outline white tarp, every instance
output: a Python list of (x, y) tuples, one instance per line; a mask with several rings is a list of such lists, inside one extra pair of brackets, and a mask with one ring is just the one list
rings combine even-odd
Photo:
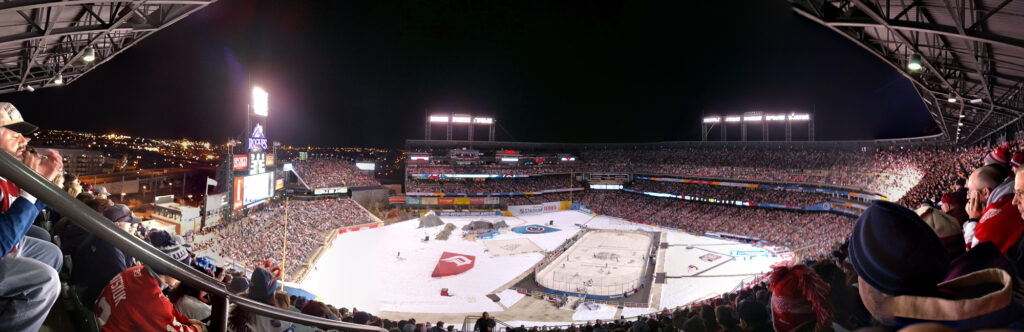
[(530, 240), (526, 238), (517, 238), (519, 239), (503, 240), (485, 240), (483, 241), (489, 252), (492, 256), (497, 256), (516, 255), (535, 252), (543, 252), (540, 248)]

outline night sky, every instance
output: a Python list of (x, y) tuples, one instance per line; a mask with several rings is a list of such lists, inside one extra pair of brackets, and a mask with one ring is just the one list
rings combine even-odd
[(785, 1), (678, 1), (673, 7), (635, 2), (578, 1), (494, 2), (486, 1), (273, 1), (259, 2), (222, 0), (153, 35), (68, 86), (5, 95), (34, 123), (44, 128), (112, 132), (159, 138), (198, 138), (221, 142), (243, 133), (250, 84), (261, 85), (271, 94), (268, 138), (293, 145), (400, 147), (406, 138), (422, 139), (426, 111), (458, 111), (495, 116), (499, 123), (498, 140), (569, 142), (611, 142), (699, 140), (701, 113), (736, 113), (749, 110), (815, 110), (817, 139), (868, 139), (916, 136), (935, 132), (934, 125), (909, 82), (886, 64), (839, 35), (792, 12)]

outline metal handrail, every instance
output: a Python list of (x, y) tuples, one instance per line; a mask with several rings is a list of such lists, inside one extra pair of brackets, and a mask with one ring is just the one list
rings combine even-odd
[(13, 182), (58, 212), (67, 217), (96, 236), (116, 247), (126, 254), (162, 271), (184, 283), (210, 294), (214, 314), (208, 327), (209, 331), (225, 331), (227, 327), (228, 315), (227, 305), (231, 303), (254, 314), (310, 326), (347, 331), (364, 331), (387, 332), (379, 327), (348, 323), (310, 316), (277, 308), (229, 293), (224, 283), (174, 260), (140, 239), (119, 229), (104, 217), (51, 183), (8, 153), (0, 152), (0, 177)]

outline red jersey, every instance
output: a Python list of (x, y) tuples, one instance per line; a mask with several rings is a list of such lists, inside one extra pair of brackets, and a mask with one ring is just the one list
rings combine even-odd
[(17, 185), (12, 182), (0, 177), (0, 198), (0, 211), (5, 212), (9, 209), (12, 203), (16, 200), (20, 193), (20, 189)]
[(94, 314), (103, 331), (176, 331), (180, 332), (189, 331), (198, 331), (195, 327), (189, 324), (189, 319), (174, 309), (172, 304), (167, 297), (162, 294), (160, 284), (152, 274), (143, 266), (136, 266), (126, 270), (115, 276), (103, 290), (94, 307)]

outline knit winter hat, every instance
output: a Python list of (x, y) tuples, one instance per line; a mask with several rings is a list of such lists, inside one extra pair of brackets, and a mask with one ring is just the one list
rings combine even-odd
[(317, 317), (324, 317), (323, 307), (322, 303), (318, 301), (313, 300), (305, 303), (301, 310), (302, 313), (305, 314)]
[(908, 294), (928, 294), (934, 291), (948, 270), (950, 259), (947, 249), (935, 232), (913, 211), (894, 203), (883, 201), (874, 201), (861, 215), (854, 226), (849, 243), (849, 259), (854, 270), (863, 279), (877, 289), (887, 294), (899, 295)]
[(184, 248), (179, 245), (167, 231), (161, 230), (155, 230), (150, 232), (148, 238), (151, 245), (160, 250), (171, 258), (182, 263), (187, 265), (191, 264), (191, 259), (189, 253)]
[(229, 291), (234, 294), (239, 294), (247, 291), (249, 287), (249, 283), (248, 279), (243, 276), (237, 276), (232, 278), (230, 283), (228, 287)]
[(353, 317), (352, 322), (358, 324), (366, 324), (366, 322), (368, 322), (370, 317), (368, 313), (360, 311), (353, 314)]
[(251, 275), (249, 288), (247, 297), (255, 301), (262, 302), (274, 293), (276, 281), (270, 273), (263, 268), (257, 267)]
[(1015, 167), (1019, 167), (1023, 162), (1024, 164), (1024, 152), (1016, 152), (1013, 156), (1010, 162), (1011, 166)]
[(827, 297), (831, 287), (824, 281), (811, 269), (805, 265), (799, 264), (791, 267), (785, 266), (776, 267), (769, 276), (770, 289), (772, 293), (771, 308), (774, 319), (773, 324), (776, 332), (792, 332), (807, 324), (812, 324), (816, 322), (822, 326), (830, 327), (832, 323), (833, 306)]
[(957, 190), (959, 191), (948, 192), (943, 194), (940, 201), (944, 204), (951, 204), (962, 207), (965, 206), (967, 200), (966, 197), (966, 190)]
[(984, 163), (987, 165), (992, 164), (997, 164), (1009, 167), (1009, 154), (1007, 146), (1004, 145), (996, 148), (988, 154), (986, 156), (984, 159)]
[(948, 214), (934, 208), (926, 206), (922, 206), (915, 211), (936, 234), (945, 245), (950, 257), (956, 257), (966, 251), (964, 240), (963, 230), (956, 219)]

